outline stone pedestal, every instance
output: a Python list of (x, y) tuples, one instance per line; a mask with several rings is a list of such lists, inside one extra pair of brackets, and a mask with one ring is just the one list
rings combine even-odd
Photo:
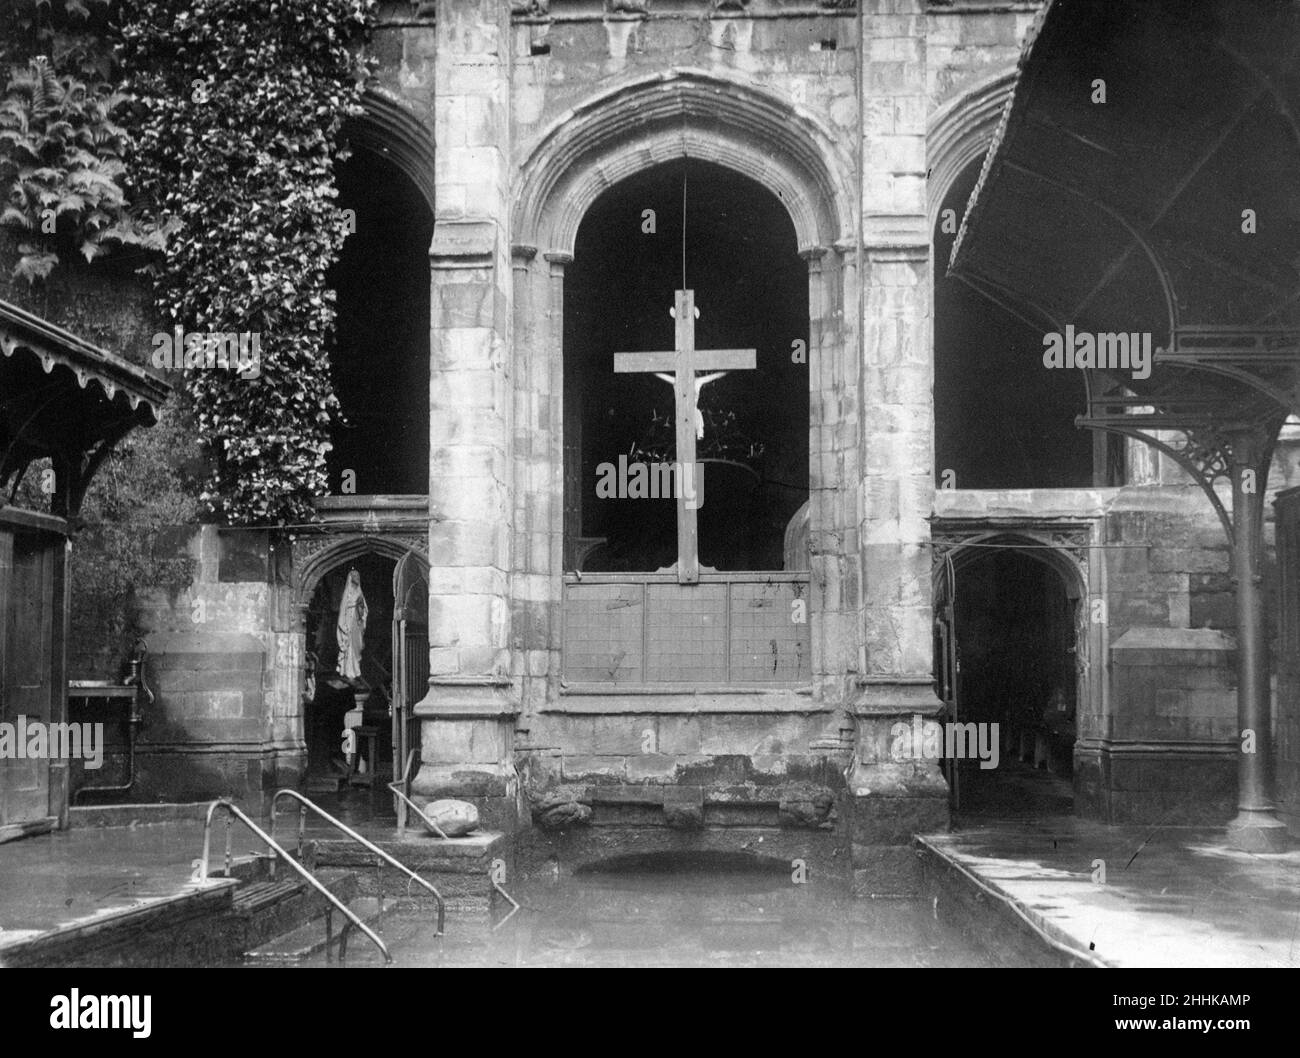
[(855, 893), (876, 896), (912, 895), (920, 890), (920, 867), (913, 845), (914, 835), (946, 831), (949, 825), (949, 788), (936, 760), (895, 754), (897, 724), (912, 729), (914, 724), (934, 719), (942, 707), (928, 680), (878, 677), (863, 681), (862, 692), (854, 711), (857, 723), (857, 745), (848, 778), (851, 813)]
[(411, 798), (422, 807), (431, 801), (447, 798), (469, 801), (478, 807), (482, 827), (497, 831), (513, 831), (525, 818), (519, 778), (514, 763), (514, 732), (516, 709), (509, 683), (488, 680), (476, 681), (463, 680), (433, 682), (428, 696), (414, 708), (420, 724), (421, 767), (412, 782)]

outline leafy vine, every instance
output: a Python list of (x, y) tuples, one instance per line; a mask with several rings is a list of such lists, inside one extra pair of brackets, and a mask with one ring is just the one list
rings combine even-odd
[(169, 236), (154, 274), (157, 304), (166, 319), (190, 332), (259, 334), (262, 364), (255, 379), (228, 371), (192, 370), (185, 375), (198, 430), (213, 456), (214, 473), (201, 498), (219, 515), (234, 524), (283, 524), (312, 518), (311, 498), (327, 491), (325, 456), (330, 447), (328, 427), (338, 407), (328, 372), (336, 299), (325, 278), (345, 239), (344, 215), (335, 202), (334, 162), (342, 155), (339, 133), (345, 120), (358, 114), (366, 67), (349, 46), (367, 31), (374, 0), (123, 0), (122, 53), (128, 88), (139, 104), (137, 180), (143, 212)]

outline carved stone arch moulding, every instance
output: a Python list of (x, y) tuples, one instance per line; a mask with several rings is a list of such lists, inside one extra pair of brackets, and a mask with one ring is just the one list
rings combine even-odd
[(1092, 530), (1087, 524), (1036, 528), (936, 527), (932, 532), (932, 576), (939, 578), (946, 560), (951, 557), (956, 564), (966, 564), (987, 551), (977, 545), (996, 545), (1007, 550), (1020, 550), (1054, 568), (1065, 580), (1068, 592), (1073, 596), (1086, 597), (1089, 581)]
[(1092, 642), (1093, 620), (1090, 605), (1090, 552), (1093, 541), (1093, 525), (1075, 523), (1032, 527), (936, 526), (932, 531), (932, 576), (935, 600), (948, 595), (943, 589), (946, 561), (952, 557), (955, 569), (989, 552), (977, 544), (999, 545), (1009, 550), (1017, 550), (1052, 569), (1061, 577), (1067, 596), (1074, 605), (1075, 664), (1080, 702), (1090, 702), (1095, 709), (1103, 675), (1094, 671), (1094, 663), (1105, 664), (1105, 651), (1095, 649)]
[(555, 119), (526, 149), (513, 226), (517, 241), (553, 253), (572, 254), (579, 223), (598, 195), (624, 178), (657, 164), (687, 157), (722, 165), (754, 180), (777, 196), (791, 215), (800, 250), (852, 242), (853, 185), (836, 154), (835, 141), (829, 129), (805, 109), (728, 76), (700, 70), (678, 69), (623, 85), (592, 98)]
[(294, 600), (300, 605), (307, 605), (320, 580), (330, 571), (341, 564), (366, 554), (375, 554), (398, 561), (409, 552), (414, 551), (428, 571), (428, 540), (426, 534), (414, 533), (388, 534), (349, 533), (344, 535), (323, 533), (310, 535), (296, 535), (292, 540)]
[(929, 119), (927, 134), (928, 223), (930, 232), (934, 229), (942, 203), (955, 182), (969, 165), (982, 158), (992, 143), (1016, 79), (1016, 72), (1013, 67), (967, 90), (939, 107)]
[(431, 215), (435, 208), (435, 142), (430, 127), (404, 102), (383, 87), (371, 87), (365, 92), (361, 101), (364, 112), (362, 116), (348, 121), (343, 133), (351, 144), (366, 149), (390, 162), (414, 184), (427, 204)]

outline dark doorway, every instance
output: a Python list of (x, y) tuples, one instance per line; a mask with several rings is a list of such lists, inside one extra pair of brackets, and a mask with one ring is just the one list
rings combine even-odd
[[(703, 504), (698, 511), (700, 562), (722, 571), (783, 569), (783, 539), (789, 520), (809, 496), (808, 265), (798, 256), (794, 227), (782, 202), (757, 183), (720, 166), (686, 159), (653, 167), (609, 189), (589, 210), (578, 231), (574, 259), (565, 276), (564, 345), (566, 568), (574, 568), (574, 540), (599, 542), (581, 568), (593, 571), (651, 571), (672, 565), (677, 557), (675, 499), (598, 497), (596, 486), (601, 464), (671, 462), (675, 457), (673, 386), (650, 374), (614, 374), (614, 353), (671, 350), (674, 346), (674, 290), (694, 289), (697, 309), (696, 345), (699, 350), (755, 348), (757, 369), (733, 371), (701, 389), (699, 406), (705, 430), (697, 442), (697, 458), (704, 466)], [(683, 187), (685, 183), (685, 289), (683, 285)]]
[[(304, 720), (308, 757), (309, 784), (314, 790), (337, 789), (349, 770), (343, 752), (345, 716), (360, 708), (365, 727), (377, 728), (378, 761), (387, 769), (391, 768), (390, 707), (393, 692), (391, 676), (394, 560), (378, 555), (362, 555), (336, 567), (322, 577), (313, 594), (306, 618), (306, 645), (313, 682)], [(338, 615), (350, 571), (357, 571), (366, 608), (364, 643), (360, 653), (360, 677), (349, 678), (339, 672)]]
[(987, 545), (987, 549), (956, 563), (953, 619), (959, 664), (957, 692), (959, 722), (998, 725), (997, 767), (983, 767), (980, 760), (959, 761), (959, 809), (962, 813), (1028, 815), (1068, 814), (1073, 811), (1072, 777), (1073, 747), (1076, 739), (1078, 598), (1072, 598), (1059, 571), (1012, 545)]
[(944, 200), (934, 234), (935, 476), (940, 487), (970, 489), (1089, 487), (1094, 484), (1093, 440), (1089, 432), (1075, 427), (1074, 417), (1085, 412), (1085, 388), (1079, 371), (1051, 370), (1042, 366), (1043, 333), (963, 283), (945, 275), (956, 233), (982, 164), (977, 160), (955, 181)]
[(428, 206), (414, 184), (391, 163), (367, 149), (355, 148), (351, 157), (338, 168), (339, 207), (355, 212), (355, 232), (348, 235), (330, 280), (337, 295), (336, 337), (331, 354), (332, 375), (342, 412), (330, 430), (333, 449), (328, 456), (330, 491), (335, 494), (426, 494), (428, 485), (430, 284), (428, 258), (433, 222)]

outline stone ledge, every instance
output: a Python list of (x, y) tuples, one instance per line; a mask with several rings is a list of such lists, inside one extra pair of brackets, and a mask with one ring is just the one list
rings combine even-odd
[(69, 809), (69, 826), (76, 828), (111, 828), (158, 824), (189, 820), (204, 821), (211, 801), (177, 803), (150, 803), (74, 806)]
[(539, 709), (539, 713), (593, 715), (683, 714), (739, 713), (744, 714), (773, 714), (780, 713), (813, 714), (834, 712), (833, 708), (814, 699), (810, 688), (776, 689), (659, 690), (639, 688), (614, 691), (595, 685), (572, 685), (561, 690), (560, 699)]
[[(1228, 652), (1236, 649), (1236, 643), (1234, 638), (1220, 631), (1207, 628), (1174, 628), (1137, 626), (1129, 628), (1109, 647), (1112, 652), (1127, 651), (1185, 651)], [(1187, 663), (1180, 659), (1180, 664)]]
[(1076, 743), (1075, 754), (1106, 754), (1113, 757), (1122, 756), (1154, 757), (1158, 759), (1217, 757), (1235, 758), (1239, 753), (1240, 743), (1234, 739), (1221, 741), (1211, 740), (1166, 740), (1154, 739), (1124, 740), (1105, 739), (1101, 740)]
[(934, 496), (934, 518), (957, 521), (992, 519), (1007, 519), (1012, 523), (1006, 528), (1014, 528), (1015, 522), (1028, 518), (1036, 524), (1032, 528), (1051, 528), (1050, 522), (1077, 524), (1080, 519), (1091, 520), (1104, 516), (1108, 507), (1118, 494), (1118, 488), (966, 489), (936, 489)]
[[(408, 868), (417, 871), (430, 870), (460, 873), (482, 870), (484, 862), (508, 852), (508, 842), (505, 834), (494, 831), (478, 831), (465, 836), (444, 841), (432, 835), (416, 834), (410, 827), (404, 837), (375, 841), (376, 845)], [(375, 855), (349, 839), (314, 837), (309, 831), (309, 837), (315, 846), (317, 866), (366, 868), (375, 866)]]

